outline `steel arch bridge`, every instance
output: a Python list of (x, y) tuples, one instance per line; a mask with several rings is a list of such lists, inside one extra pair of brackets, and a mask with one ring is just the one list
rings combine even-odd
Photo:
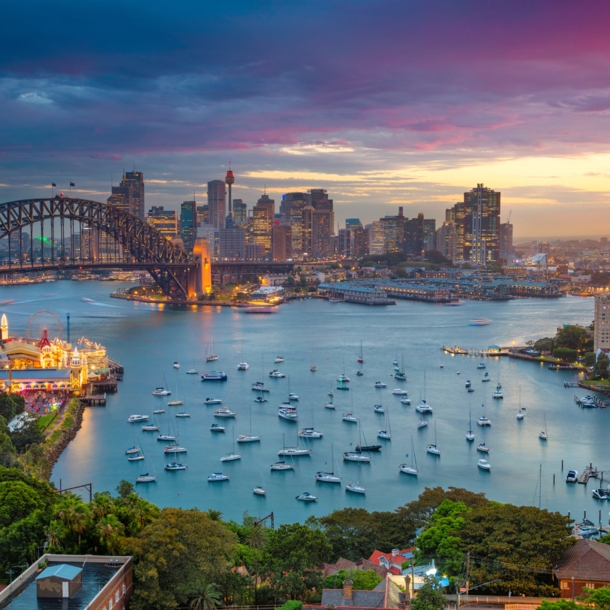
[[(175, 299), (187, 299), (200, 262), (192, 258), (151, 225), (129, 213), (104, 203), (62, 196), (49, 198), (29, 199), (0, 204), (0, 240), (8, 237), (8, 259), (0, 264), (0, 273), (22, 272), (28, 270), (60, 269), (84, 267), (91, 268), (137, 268), (146, 269), (160, 286), (164, 294)], [(23, 248), (23, 238), (22, 233), (24, 228), (30, 228), (29, 248)], [(38, 260), (34, 255), (34, 243), (35, 239), (40, 239), (41, 255)], [(35, 224), (39, 231), (38, 237), (33, 234)], [(55, 241), (58, 236), (60, 240), (58, 248)]]

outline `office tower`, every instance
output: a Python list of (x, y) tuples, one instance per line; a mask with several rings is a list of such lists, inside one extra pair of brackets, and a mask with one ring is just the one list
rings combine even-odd
[(385, 250), (387, 253), (396, 252), (402, 252), (404, 249), (405, 233), (403, 224), (398, 216), (387, 216), (379, 220), (383, 226), (385, 239)]
[(455, 263), (457, 256), (457, 234), (455, 222), (444, 222), (442, 226), (436, 231), (436, 239), (435, 248), (444, 256), (451, 261)]
[(405, 237), (404, 250), (407, 255), (415, 257), (418, 257), (422, 255), (425, 249), (424, 232), (424, 227), (425, 221), (423, 213), (420, 212), (416, 218), (408, 219), (405, 225)]
[(168, 238), (173, 238), (177, 236), (178, 232), (178, 225), (177, 212), (174, 210), (165, 210), (163, 206), (154, 206), (150, 208), (147, 217), (147, 222)]
[(181, 204), (180, 217), (180, 233), (184, 246), (186, 252), (192, 253), (197, 233), (197, 208), (196, 201), (186, 201)]
[(247, 215), (247, 206), (242, 199), (233, 199), (233, 217), (234, 225), (243, 225), (247, 224), (248, 220)]
[(111, 186), (111, 195), (107, 200), (107, 204), (134, 215), (132, 195), (133, 190), (131, 185), (126, 184), (126, 185), (121, 184), (120, 186)]
[(219, 260), (245, 260), (245, 231), (240, 228), (232, 227), (234, 228), (219, 229)]
[(610, 293), (595, 295), (594, 324), (594, 351), (601, 350), (607, 353), (610, 349)]
[(197, 226), (204, 224), (209, 224), (209, 205), (198, 205), (197, 208)]
[(254, 262), (255, 261), (261, 261), (264, 256), (264, 247), (262, 244), (252, 243), (245, 243), (245, 260)]
[(292, 232), (291, 227), (274, 223), (272, 230), (272, 261), (283, 261), (292, 259)]
[(142, 172), (131, 171), (133, 172), (126, 172), (123, 176), (120, 186), (131, 188), (131, 204), (132, 214), (143, 220), (145, 219), (145, 192), (144, 177)]
[(478, 184), (477, 187), (468, 192), (464, 193), (464, 260), (480, 266), (499, 261), (499, 242), (501, 194), (486, 187), (482, 184)]
[(271, 253), (271, 233), (275, 217), (275, 201), (266, 194), (263, 194), (252, 209), (252, 227), (251, 236), (252, 242), (262, 244), (266, 255)]
[(436, 230), (436, 219), (427, 219), (423, 218), (423, 237), (425, 244), (430, 236), (435, 234)]
[(228, 215), (232, 217), (232, 186), (235, 181), (234, 175), (230, 167), (229, 168), (226, 173), (225, 182), (228, 187), (228, 200), (229, 208)]
[(319, 259), (330, 258), (332, 247), (331, 236), (332, 238), (332, 210), (328, 209), (316, 209), (312, 206), (306, 206), (303, 210), (303, 227), (302, 238), (303, 256), (310, 258)]
[(285, 218), (285, 224), (291, 227), (292, 231), (292, 236), (293, 254), (294, 258), (301, 258), (303, 251), (303, 210), (310, 202), (310, 197), (309, 193), (296, 192), (292, 193), (288, 193), (282, 196), (282, 202), (280, 206), (280, 213), (284, 214)]
[(368, 244), (368, 253), (371, 255), (381, 255), (386, 253), (385, 231), (383, 223), (380, 221), (375, 221), (368, 225), (367, 224)]
[(209, 223), (217, 229), (225, 228), (226, 222), (225, 182), (218, 180), (214, 180), (209, 182), (208, 183), (208, 193)]
[(513, 242), (513, 225), (507, 222), (500, 224), (500, 235), (499, 256), (500, 260), (506, 263), (511, 262), (514, 253)]

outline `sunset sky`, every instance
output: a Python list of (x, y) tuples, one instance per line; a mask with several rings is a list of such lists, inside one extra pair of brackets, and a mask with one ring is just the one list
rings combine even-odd
[(233, 194), (253, 205), (264, 187), (279, 200), (283, 192), (324, 187), (334, 199), (337, 220), (358, 216), (366, 223), (404, 207), (407, 217), (421, 212), (442, 222), (445, 209), (479, 182), (502, 192), (502, 219), (512, 214), (516, 237), (610, 235), (610, 3), (606, 1), (330, 0), (165, 1), (91, 0), (4, 2), (0, 30), (0, 202), (49, 195), (51, 180), (64, 187), (74, 180), (77, 195), (105, 201), (124, 168), (144, 171), (147, 186), (146, 203), (174, 206), (196, 194), (197, 200), (205, 203), (206, 181), (223, 178), (230, 159), (236, 178)]

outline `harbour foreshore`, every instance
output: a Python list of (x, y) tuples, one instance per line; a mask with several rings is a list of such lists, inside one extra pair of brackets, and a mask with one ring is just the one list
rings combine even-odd
[[(213, 301), (207, 300), (203, 301), (199, 300), (175, 299), (170, 300), (158, 299), (136, 295), (131, 295), (119, 293), (111, 293), (109, 297), (113, 298), (160, 305), (186, 305), (209, 306), (231, 307), (240, 308), (247, 308), (252, 307), (255, 305), (230, 301)], [(269, 304), (265, 304), (266, 307), (273, 306)]]

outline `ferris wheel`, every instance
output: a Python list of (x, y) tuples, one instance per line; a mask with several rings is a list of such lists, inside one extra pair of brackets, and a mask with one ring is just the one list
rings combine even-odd
[(31, 340), (42, 339), (45, 329), (49, 339), (61, 337), (63, 328), (59, 317), (53, 312), (46, 310), (41, 310), (30, 317), (27, 323), (25, 331), (25, 337)]

